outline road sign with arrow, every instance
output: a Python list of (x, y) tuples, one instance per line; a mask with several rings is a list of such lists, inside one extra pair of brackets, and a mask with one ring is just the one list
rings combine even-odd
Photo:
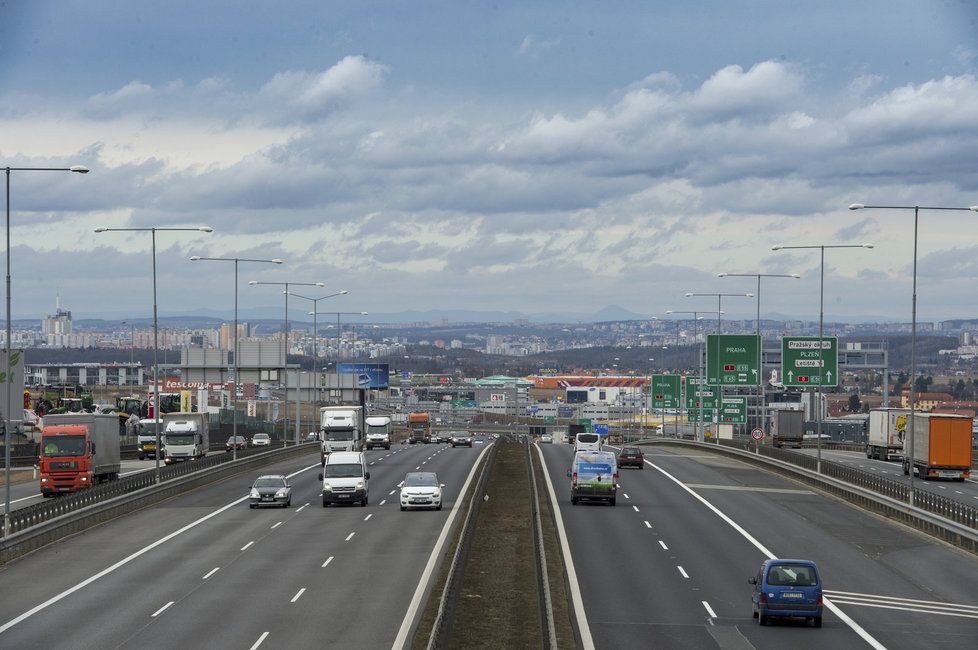
[(821, 340), (821, 353), (819, 349), (819, 337), (782, 337), (782, 376), (784, 385), (794, 387), (817, 386), (838, 386), (838, 338), (825, 336)]

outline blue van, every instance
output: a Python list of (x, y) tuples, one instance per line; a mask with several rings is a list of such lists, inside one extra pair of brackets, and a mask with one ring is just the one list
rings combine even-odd
[(754, 586), (752, 597), (753, 617), (758, 619), (760, 625), (767, 625), (771, 616), (788, 617), (799, 617), (810, 619), (815, 627), (821, 627), (823, 611), (823, 599), (821, 579), (815, 562), (806, 560), (784, 559), (769, 559), (762, 564), (756, 576), (751, 576), (747, 581)]

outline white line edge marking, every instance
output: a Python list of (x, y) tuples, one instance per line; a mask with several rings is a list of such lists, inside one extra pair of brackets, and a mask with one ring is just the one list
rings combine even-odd
[(331, 556), (326, 559), (326, 561), (321, 565), (323, 569), (324, 568), (331, 563), (331, 562), (334, 558), (334, 556)]
[(345, 541), (350, 541), (356, 533), (355, 531), (353, 532), (351, 532), (345, 539)]
[[(78, 591), (181, 534), (249, 499), (247, 495), (235, 500), (163, 537), (118, 561), (110, 566), (39, 604), (15, 618), (0, 626), (0, 634), (53, 604)], [(301, 473), (321, 466), (320, 462), (291, 473), (287, 478), (291, 478)]]
[(711, 618), (717, 618), (716, 614), (711, 607), (707, 601), (701, 601), (708, 614)]
[(284, 522), (280, 521), (275, 524), (271, 526), (271, 529), (274, 529), (282, 525), (282, 523)]
[(663, 540), (659, 540), (659, 544), (663, 550), (669, 550), (667, 545), (666, 544)]
[(167, 603), (151, 615), (153, 617), (157, 617), (174, 604), (175, 601), (170, 601)]
[(682, 566), (677, 566), (677, 568), (680, 573), (685, 579), (689, 579), (689, 576)]
[(304, 587), (298, 590), (298, 591), (291, 600), (290, 603), (295, 603), (301, 596), (306, 590), (306, 588)]
[(250, 650), (256, 650), (262, 643), (266, 639), (269, 634), (267, 631), (262, 633), (256, 642), (251, 646)]
[[(392, 648), (399, 650), (407, 646), (408, 638), (414, 619), (423, 599), (437, 560), (441, 553), (453, 523), (461, 507), (462, 499), (457, 498), (434, 546), (422, 574), (393, 644)], [(464, 495), (468, 489), (483, 457), (491, 445), (486, 445), (480, 453), (473, 464), (459, 494)]]
[(246, 550), (256, 542), (254, 541), (249, 541), (246, 545), (241, 548), (240, 551), (244, 551)]
[(206, 580), (214, 574), (221, 568), (219, 567), (215, 567), (210, 571), (202, 577), (202, 580)]
[[(643, 460), (646, 464), (659, 472), (708, 508), (729, 525), (769, 559), (777, 559), (775, 555), (741, 526), (703, 497), (685, 485), (677, 478), (648, 460)], [(886, 646), (882, 644), (850, 617), (846, 614), (828, 598), (823, 596), (823, 604), (838, 617), (868, 644), (876, 650), (886, 650)]]

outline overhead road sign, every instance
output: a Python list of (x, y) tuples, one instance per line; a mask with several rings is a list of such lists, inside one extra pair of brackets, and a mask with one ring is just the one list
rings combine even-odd
[(742, 424), (746, 423), (747, 410), (746, 397), (724, 397), (719, 421), (723, 423), (738, 424)]
[(760, 337), (756, 335), (719, 335), (712, 334), (707, 337), (706, 351), (707, 355), (707, 385), (757, 385), (759, 378), (759, 359)]
[(596, 423), (592, 425), (593, 433), (600, 435), (607, 436), (608, 434), (608, 424), (604, 423)]
[(782, 337), (781, 369), (783, 385), (794, 387), (817, 386), (838, 386), (838, 337), (822, 337), (821, 360), (819, 353), (819, 337)]
[(651, 407), (654, 409), (675, 409), (680, 407), (681, 401), (681, 376), (673, 374), (653, 374), (651, 377)]
[(686, 377), (686, 391), (685, 395), (686, 409), (691, 412), (701, 407), (707, 409), (711, 410), (715, 407), (715, 403), (717, 391), (713, 386), (698, 384), (699, 379), (694, 377)]

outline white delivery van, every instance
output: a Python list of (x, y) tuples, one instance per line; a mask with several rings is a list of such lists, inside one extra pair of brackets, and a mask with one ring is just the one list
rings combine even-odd
[(363, 452), (332, 452), (326, 457), (322, 473), (318, 476), (322, 482), (322, 504), (324, 508), (332, 504), (345, 503), (358, 503), (362, 506), (368, 505), (368, 489), (370, 477)]
[(571, 469), (567, 472), (571, 482), (571, 505), (576, 505), (579, 500), (604, 500), (609, 502), (612, 507), (616, 505), (617, 482), (618, 476), (617, 457), (612, 451), (581, 451), (575, 453)]

